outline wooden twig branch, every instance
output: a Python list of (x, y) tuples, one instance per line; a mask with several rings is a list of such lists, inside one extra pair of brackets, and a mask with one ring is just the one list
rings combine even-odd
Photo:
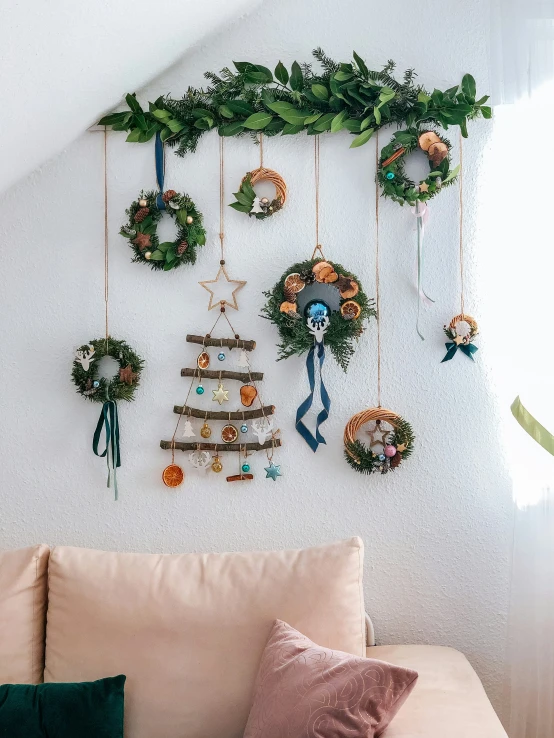
[(206, 338), (205, 336), (187, 335), (186, 338), (186, 342), (208, 346), (213, 346), (244, 349), (246, 351), (253, 351), (256, 347), (256, 342), (252, 340), (233, 339), (225, 338)]
[(225, 370), (218, 371), (214, 370), (203, 370), (187, 368), (183, 368), (181, 371), (181, 376), (186, 377), (194, 377), (196, 376), (209, 379), (224, 379), (237, 380), (246, 383), (253, 381), (262, 381), (264, 375), (260, 372), (241, 372)]
[[(181, 442), (175, 441), (174, 446), (175, 450), (180, 450), (184, 452), (189, 451), (201, 450), (212, 451), (219, 453), (227, 452), (250, 451), (257, 451), (281, 446), (281, 439), (267, 440), (264, 444), (259, 444), (255, 442), (240, 444), (226, 444), (222, 442), (217, 444), (213, 443), (201, 443)], [(172, 441), (161, 440), (160, 447), (165, 450), (171, 450), (173, 446)]]
[(229, 412), (221, 411), (206, 411), (187, 406), (174, 406), (174, 413), (202, 419), (219, 420), (227, 421), (228, 420), (248, 420), (273, 415), (275, 411), (275, 406), (271, 405), (259, 409), (251, 410)]

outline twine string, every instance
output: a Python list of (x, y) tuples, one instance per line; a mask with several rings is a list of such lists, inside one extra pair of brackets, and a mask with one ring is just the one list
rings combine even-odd
[(314, 138), (314, 165), (315, 187), (315, 235), (316, 245), (314, 251), (314, 255), (318, 249), (323, 257), (323, 255), (319, 240), (319, 199), (320, 177), (320, 138), (318, 134)]
[(260, 163), (260, 169), (263, 169), (263, 158), (264, 154), (263, 149), (263, 134), (264, 133), (260, 132), (259, 139)]
[(464, 315), (464, 260), (463, 237), (463, 138), (460, 130), (459, 141), (460, 170), (459, 179), (459, 243), (460, 263), (461, 297), (461, 314)]
[(104, 178), (104, 291), (105, 313), (105, 350), (108, 354), (109, 328), (109, 243), (108, 220), (108, 191), (107, 168), (107, 125), (104, 129), (103, 154)]
[[(375, 187), (375, 222), (376, 232), (375, 239), (376, 243), (375, 252), (375, 272), (376, 294), (376, 301), (377, 343), (377, 406), (381, 408), (381, 339), (380, 330), (381, 326), (380, 303), (380, 288), (379, 255), (379, 190), (376, 178)], [(375, 140), (376, 143), (375, 148), (376, 176), (379, 168), (379, 153), (378, 132), (377, 130)]]
[(220, 230), (219, 235), (220, 241), (221, 261), (224, 262), (224, 236), (225, 238), (224, 229), (224, 138), (219, 136), (219, 145), (220, 167), (219, 176), (220, 174)]

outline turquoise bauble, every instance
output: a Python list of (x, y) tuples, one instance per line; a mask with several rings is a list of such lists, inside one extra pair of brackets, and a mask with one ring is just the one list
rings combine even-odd
[(243, 424), (242, 426), (241, 424), (240, 431), (243, 433), (247, 433), (248, 431), (248, 426), (245, 424)]
[(250, 466), (248, 463), (244, 463), (241, 468), (242, 470), (242, 472), (247, 473), (250, 471)]
[(196, 389), (196, 394), (201, 395), (205, 392), (204, 388), (202, 385), (198, 385), (198, 386)]
[(386, 179), (389, 180), (389, 181), (394, 179), (395, 178), (395, 174), (391, 171), (390, 171), (386, 173)]
[(313, 300), (308, 303), (304, 309), (304, 316), (310, 319), (316, 323), (321, 322), (325, 318), (330, 316), (331, 311), (328, 305), (320, 300)]
[(378, 458), (381, 462), (386, 460), (386, 456), (384, 454), (380, 454)]
[(100, 386), (100, 382), (98, 381), (94, 381), (93, 384), (93, 386), (95, 389), (99, 387)]
[(225, 354), (226, 353), (220, 352), (218, 355), (218, 360), (220, 361), (224, 361), (226, 357)]

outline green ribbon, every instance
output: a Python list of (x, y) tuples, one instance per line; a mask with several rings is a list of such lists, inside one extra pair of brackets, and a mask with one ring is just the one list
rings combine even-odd
[(518, 395), (511, 405), (511, 411), (514, 417), (523, 429), (543, 448), (549, 453), (554, 456), (554, 435), (550, 432), (532, 416), (522, 403)]
[[(119, 428), (117, 408), (116, 402), (112, 400), (107, 400), (103, 405), (96, 429), (93, 438), (93, 452), (100, 457), (106, 457), (108, 469), (107, 487), (111, 488), (112, 478), (114, 486), (115, 500), (118, 500), (118, 494), (116, 469), (121, 466), (121, 462), (119, 440)], [(105, 449), (101, 454), (98, 449), (103, 428), (105, 428)]]
[(458, 345), (453, 342), (446, 342), (445, 347), (447, 348), (447, 352), (441, 363), (448, 361), (452, 359), (456, 353), (458, 349), (464, 353), (474, 362), (473, 354), (477, 352), (478, 348), (474, 345), (470, 343), (468, 344), (462, 344)]

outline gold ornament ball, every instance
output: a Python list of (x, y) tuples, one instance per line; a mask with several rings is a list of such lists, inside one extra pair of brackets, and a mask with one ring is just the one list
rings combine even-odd
[(201, 429), (200, 433), (201, 437), (205, 438), (209, 438), (210, 437), (212, 432), (210, 427), (208, 425), (204, 425)]
[(218, 473), (222, 471), (223, 467), (219, 457), (216, 457), (212, 463), (211, 467), (214, 472)]
[(193, 223), (193, 217), (189, 215), (186, 219), (186, 223), (190, 225), (191, 224)]
[(149, 260), (151, 257), (152, 253), (150, 251), (146, 251), (144, 255), (145, 259)]
[(269, 203), (269, 199), (266, 197), (262, 197), (260, 201), (262, 205), (268, 205)]
[(148, 203), (148, 202), (145, 198), (139, 200), (139, 206), (142, 208), (147, 207)]

